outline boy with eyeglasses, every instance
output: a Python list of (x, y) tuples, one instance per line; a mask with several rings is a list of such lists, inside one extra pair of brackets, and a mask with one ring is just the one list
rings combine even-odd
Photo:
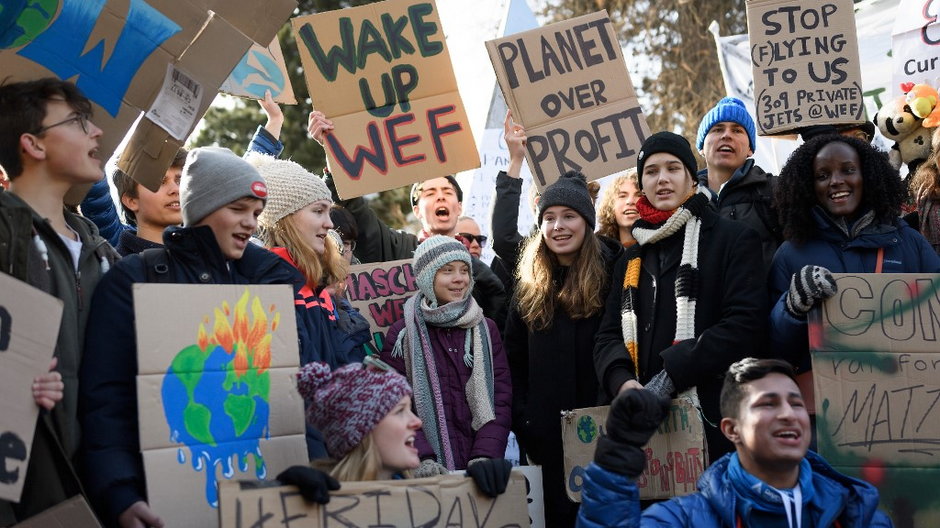
[(10, 191), (0, 191), (0, 270), (62, 300), (64, 308), (54, 356), (55, 370), (34, 380), (34, 400), (42, 409), (33, 442), (21, 500), (16, 504), (0, 500), (0, 526), (6, 526), (29, 517), (82, 492), (71, 463), (80, 442), (77, 421), (77, 381), (88, 306), (99, 279), (119, 257), (90, 221), (69, 211), (65, 206), (65, 195), (73, 186), (97, 182), (103, 176), (98, 151), (102, 130), (91, 121), (92, 103), (71, 83), (52, 78), (0, 85), (0, 164), (10, 180)]

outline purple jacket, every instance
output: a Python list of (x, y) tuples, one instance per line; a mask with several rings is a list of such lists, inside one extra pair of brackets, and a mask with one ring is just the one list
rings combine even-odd
[[(495, 420), (489, 422), (476, 431), (471, 428), (472, 417), (465, 393), (465, 387), (471, 375), (471, 369), (465, 365), (463, 359), (466, 330), (459, 328), (448, 328), (428, 326), (429, 341), (433, 350), (442, 392), (444, 410), (456, 469), (465, 469), (469, 461), (478, 457), (503, 458), (511, 423), (512, 390), (510, 372), (500, 336), (495, 323), (487, 317), (486, 322), (491, 337), (494, 377)], [(401, 373), (407, 376), (404, 360), (391, 354), (399, 334), (405, 328), (405, 320), (400, 320), (390, 326), (380, 358)], [(420, 459), (437, 458), (423, 432), (419, 431), (415, 439)]]

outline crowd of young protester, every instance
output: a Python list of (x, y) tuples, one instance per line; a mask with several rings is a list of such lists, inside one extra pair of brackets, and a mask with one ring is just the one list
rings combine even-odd
[[(503, 459), (510, 430), (518, 436), (523, 462), (542, 466), (546, 526), (844, 526), (890, 525), (877, 508), (877, 490), (838, 473), (810, 450), (812, 402), (805, 314), (837, 291), (833, 272), (940, 272), (937, 244), (937, 153), (913, 177), (919, 217), (913, 228), (899, 218), (907, 187), (881, 154), (862, 140), (825, 132), (799, 147), (777, 177), (754, 165), (755, 126), (740, 101), (725, 97), (703, 117), (695, 141), (707, 164), (700, 172), (689, 142), (670, 131), (651, 134), (638, 151), (636, 169), (615, 178), (597, 207), (595, 187), (579, 172), (564, 173), (532, 200), (537, 222), (527, 234), (517, 232), (526, 131), (506, 116), (504, 135), (510, 166), (497, 174), (491, 236), (463, 215), (463, 192), (453, 175), (436, 177), (413, 185), (410, 204), (423, 229), (417, 235), (393, 230), (378, 218), (363, 198), (339, 201), (328, 168), (323, 177), (280, 157), (283, 116), (269, 97), (262, 104), (269, 122), (256, 133), (245, 159), (216, 146), (181, 151), (154, 193), (118, 170), (112, 176), (125, 222), (119, 220), (97, 152), (101, 130), (94, 125), (90, 102), (69, 82), (47, 79), (0, 85), (0, 163), (11, 185), (0, 193), (0, 270), (63, 300), (64, 312), (51, 371), (34, 380), (33, 397), (41, 412), (20, 502), (0, 501), (0, 527), (14, 524), (79, 493), (85, 494), (105, 526), (161, 526), (160, 513), (149, 508), (139, 447), (136, 387), (137, 355), (132, 290), (136, 283), (289, 284), (294, 290), (300, 357), (298, 386), (306, 405), (309, 466), (294, 466), (277, 477), (320, 503), (344, 481), (423, 477), (464, 469), (490, 497), (505, 491), (510, 463)], [(646, 464), (641, 449), (662, 419), (668, 398), (686, 393), (702, 412), (711, 464), (700, 482), (701, 493), (640, 512), (634, 479)], [(350, 263), (412, 259), (419, 291), (405, 303), (403, 319), (391, 325), (378, 358), (365, 355), (369, 325), (342, 295)], [(612, 403), (608, 424), (586, 478), (581, 509), (565, 493), (560, 411)], [(334, 126), (321, 112), (311, 112), (307, 132), (321, 145)], [(65, 194), (75, 185), (95, 184), (77, 214), (65, 207)], [(489, 240), (497, 256), (491, 268), (478, 258)]]

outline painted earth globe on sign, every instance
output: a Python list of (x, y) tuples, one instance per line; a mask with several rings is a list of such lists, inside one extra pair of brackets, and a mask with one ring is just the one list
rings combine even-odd
[(207, 334), (208, 316), (200, 325), (196, 344), (186, 347), (176, 355), (164, 379), (161, 392), (165, 414), (171, 433), (170, 442), (184, 445), (189, 451), (188, 457), (181, 446), (178, 451), (178, 462), (184, 464), (189, 459), (194, 471), (204, 471), (206, 476), (206, 500), (213, 508), (218, 505), (216, 468), (220, 466), (225, 479), (235, 475), (235, 459), (241, 473), (249, 472), (249, 455), (253, 455), (257, 479), (266, 478), (266, 468), (260, 445), (261, 438), (269, 438), (270, 344), (279, 321), (279, 313), (273, 313), (271, 324), (258, 296), (251, 299), (247, 288), (232, 311), (227, 302), (215, 310), (213, 331)]
[(60, 2), (59, 0), (0, 0), (0, 49), (7, 49), (20, 47), (28, 43), (45, 30), (53, 20), (58, 10)]
[(598, 434), (598, 429), (595, 420), (589, 416), (582, 416), (579, 420), (577, 426), (577, 434), (579, 439), (584, 443), (588, 444), (594, 441)]

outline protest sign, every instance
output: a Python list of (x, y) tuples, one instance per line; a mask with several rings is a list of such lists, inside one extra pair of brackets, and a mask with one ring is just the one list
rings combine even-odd
[(865, 115), (853, 0), (838, 0), (809, 4), (793, 0), (747, 0), (748, 31), (753, 75), (758, 135), (773, 135), (812, 125), (828, 124), (862, 123)]
[(76, 496), (22, 522), (13, 526), (13, 528), (100, 528), (101, 526), (85, 499), (80, 495)]
[(940, 494), (935, 492), (940, 470), (936, 455), (940, 441), (940, 349), (940, 275), (896, 274), (834, 274), (839, 292), (810, 315), (809, 329), (816, 400), (818, 450), (838, 471), (867, 480), (879, 488), (882, 507), (902, 526), (902, 519), (916, 518), (918, 527), (940, 525)]
[[(140, 138), (136, 134), (120, 167), (151, 189), (156, 190), (177, 149), (211, 103), (215, 92), (255, 38), (268, 43), (296, 6), (296, 0), (195, 0), (183, 3), (172, 0), (135, 0), (118, 4), (101, 0), (65, 0), (50, 3), (14, 2), (3, 7), (4, 24), (0, 26), (0, 68), (8, 82), (54, 77), (72, 80), (94, 104), (93, 122), (103, 130), (97, 155), (103, 161), (109, 158), (142, 111), (152, 111), (160, 93), (165, 95), (158, 113), (172, 133), (144, 119)], [(87, 191), (87, 187), (71, 192), (67, 201), (77, 204)]]
[(276, 36), (267, 47), (254, 43), (220, 87), (218, 91), (246, 98), (263, 100), (265, 96), (265, 91), (270, 91), (275, 102), (282, 104), (297, 104), (279, 41)]
[(892, 53), (893, 61), (892, 84), (893, 95), (898, 96), (902, 95), (900, 87), (902, 83), (926, 83), (936, 88), (940, 83), (940, 24), (937, 19), (940, 14), (940, 4), (931, 0), (902, 0), (897, 7), (897, 14), (892, 31)]
[[(644, 449), (647, 463), (643, 473), (635, 479), (641, 499), (662, 499), (694, 493), (698, 479), (707, 465), (707, 452), (701, 415), (689, 401), (683, 398), (673, 399), (668, 415)], [(580, 502), (585, 470), (593, 460), (597, 440), (603, 432), (610, 406), (602, 406), (564, 412), (562, 418), (562, 430), (566, 484), (568, 497), (573, 501)]]
[(410, 258), (401, 260), (351, 266), (346, 283), (346, 294), (351, 303), (369, 322), (373, 340), (366, 344), (370, 354), (381, 351), (385, 334), (393, 323), (403, 318), (403, 307), (408, 298), (414, 295), (418, 289)]
[(628, 74), (618, 39), (605, 10), (554, 24), (485, 42), (505, 100), (513, 114), (514, 121), (525, 127), (527, 138), (527, 161), (537, 187), (542, 189), (568, 170), (582, 171), (590, 181), (635, 166), (637, 153), (649, 130)]
[(31, 385), (35, 377), (47, 372), (57, 341), (63, 308), (63, 302), (4, 273), (0, 273), (0, 499), (19, 502), (27, 470), (39, 409), (33, 397)]
[(526, 505), (525, 478), (515, 471), (510, 477), (506, 492), (493, 499), (482, 494), (470, 478), (452, 475), (430, 478), (367, 482), (343, 482), (340, 490), (331, 492), (329, 504), (321, 505), (304, 500), (294, 486), (261, 487), (251, 482), (225, 482), (220, 484), (220, 502), (219, 515), (221, 528), (245, 528), (264, 525), (312, 528), (335, 526), (353, 527), (404, 526), (420, 527), (442, 526), (459, 527), (529, 527)]
[(211, 527), (217, 520), (217, 481), (232, 478), (266, 480), (292, 465), (307, 463), (302, 399), (296, 388), (295, 376), (299, 365), (293, 295), (288, 285), (194, 285), (134, 284), (134, 298), (138, 347), (138, 371), (137, 384), (140, 440), (150, 505), (168, 526)]
[(345, 199), (478, 167), (479, 162), (471, 130), (459, 93), (436, 6), (433, 1), (387, 0), (379, 3), (291, 19), (313, 106), (333, 122), (335, 129), (327, 135), (325, 149), (339, 195)]

